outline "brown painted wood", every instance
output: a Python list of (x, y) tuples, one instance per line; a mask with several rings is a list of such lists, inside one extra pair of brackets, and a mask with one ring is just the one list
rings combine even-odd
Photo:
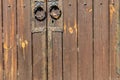
[[(52, 79), (55, 80), (63, 80), (62, 77), (62, 34), (59, 32), (54, 32), (52, 33), (53, 39), (52, 38), (53, 47), (52, 60), (52, 68), (53, 70), (52, 75)], [(49, 66), (48, 65), (48, 67), (49, 67)], [(49, 78), (48, 77), (48, 79), (49, 79)]]
[(16, 43), (16, 0), (3, 0), (3, 23), (4, 39), (4, 47), (3, 45), (4, 51), (4, 80), (17, 80), (17, 58)]
[(75, 80), (79, 79), (77, 77), (78, 74), (76, 73), (78, 72), (77, 67), (78, 66), (77, 59), (77, 0), (64, 0), (63, 3), (64, 9), (63, 7), (64, 11), (64, 26), (63, 41), (63, 74), (64, 72), (63, 77), (63, 79), (66, 80)]
[(32, 80), (32, 54), (31, 50), (32, 52), (31, 48), (32, 44), (31, 46), (31, 32), (30, 17), (30, 7), (31, 9), (30, 4), (30, 0), (17, 0), (17, 26), (18, 42), (18, 80)]
[(93, 23), (92, 19), (93, 15), (92, 0), (78, 0), (78, 51), (79, 49), (78, 54), (78, 79), (81, 80), (93, 80), (93, 26), (92, 22)]
[(47, 74), (46, 76), (47, 72), (47, 67), (46, 63), (47, 65), (46, 51), (46, 45), (45, 38), (46, 40), (45, 32), (41, 32), (43, 33), (37, 33), (33, 34), (33, 80), (47, 80)]
[[(63, 10), (62, 4), (62, 0), (59, 0), (58, 2), (58, 6), (62, 12), (62, 13), (61, 17), (57, 20), (52, 19), (50, 16), (50, 12), (49, 11), (51, 6), (50, 4), (52, 3), (48, 2), (47, 4), (49, 5), (47, 5), (48, 11), (48, 21), (47, 32), (47, 36), (48, 40), (47, 40), (48, 42), (47, 43), (48, 47), (47, 45), (48, 49), (48, 80), (63, 80), (62, 77), (62, 40), (63, 24), (63, 12), (62, 8)], [(54, 28), (61, 28), (59, 32), (59, 30), (55, 30)], [(56, 1), (54, 0), (46, 0), (49, 1)], [(52, 27), (53, 29), (51, 29)]]
[(120, 65), (119, 61), (120, 59), (119, 52), (119, 39), (120, 41), (119, 35), (120, 31), (119, 30), (119, 23), (118, 25), (119, 21), (119, 0), (114, 0), (116, 1), (110, 0), (109, 8), (110, 16), (110, 72), (111, 80), (119, 80), (120, 79), (120, 75), (117, 70), (119, 70), (119, 63)]
[(3, 55), (2, 42), (2, 0), (0, 2), (0, 80), (3, 80)]
[[(47, 80), (47, 49), (46, 42), (47, 44), (46, 38), (46, 20), (42, 21), (41, 22), (36, 20), (33, 15), (32, 19), (33, 17), (32, 21), (33, 19), (35, 24), (34, 27), (35, 28), (39, 28), (44, 27), (45, 29), (42, 31), (37, 33), (33, 33), (32, 37), (33, 43), (32, 41), (33, 45), (33, 80)], [(42, 0), (38, 0), (41, 1), (45, 2), (44, 3), (44, 7), (43, 7), (46, 12), (46, 1)], [(34, 6), (32, 6), (33, 10), (35, 8), (34, 2), (36, 0), (32, 0), (32, 3)], [(33, 13), (32, 11), (31, 13)]]
[(109, 78), (109, 24), (108, 22), (109, 20), (108, 15), (109, 17), (108, 10), (109, 12), (108, 7), (109, 7), (108, 4), (108, 0), (94, 0), (94, 80), (108, 80)]

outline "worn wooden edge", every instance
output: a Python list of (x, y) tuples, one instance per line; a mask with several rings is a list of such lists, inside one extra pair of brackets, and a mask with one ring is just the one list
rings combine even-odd
[(3, 8), (2, 10), (2, 2), (4, 1), (0, 0), (0, 80), (3, 80), (3, 50), (2, 46), (3, 48), (2, 44), (3, 46), (2, 40), (3, 42), (2, 37), (2, 33), (3, 35), (2, 30), (3, 26), (2, 25), (3, 22), (2, 17), (3, 17), (2, 12)]

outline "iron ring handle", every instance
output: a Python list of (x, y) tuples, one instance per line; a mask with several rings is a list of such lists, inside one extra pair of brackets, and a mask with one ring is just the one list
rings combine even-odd
[(36, 8), (35, 6), (34, 13), (35, 19), (39, 21), (44, 21), (45, 20), (47, 16), (46, 12), (41, 6), (37, 6)]
[(57, 20), (61, 17), (62, 13), (59, 7), (55, 5), (51, 6), (49, 10), (51, 18), (55, 20)]

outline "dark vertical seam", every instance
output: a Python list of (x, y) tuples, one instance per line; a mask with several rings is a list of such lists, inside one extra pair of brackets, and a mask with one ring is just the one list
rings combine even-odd
[[(48, 75), (48, 66), (49, 68), (48, 63), (48, 26), (47, 28), (48, 24), (48, 20), (47, 18), (46, 20), (46, 74), (47, 80), (49, 80), (48, 77), (49, 73)], [(48, 4), (48, 0), (46, 0), (46, 6), (45, 4), (46, 8), (47, 17), (48, 18), (48, 9), (47, 8)]]
[[(63, 30), (62, 37), (62, 80), (64, 80), (64, 56), (63, 53), (64, 55), (63, 51), (64, 53), (63, 48), (63, 44), (64, 38), (63, 40), (64, 36), (64, 32)], [(63, 22), (63, 29), (64, 27), (64, 21), (65, 23), (64, 18), (64, 7), (63, 3), (64, 5), (64, 0), (62, 1), (62, 5), (63, 15), (63, 20), (62, 18)]]
[(94, 53), (95, 55), (94, 50), (94, 43), (95, 45), (94, 40), (94, 0), (92, 0), (92, 10), (93, 8), (92, 13), (92, 44), (93, 56), (93, 80), (94, 80), (94, 58), (95, 57)]
[(17, 11), (18, 7), (17, 9), (18, 3), (17, 5), (17, 0), (16, 1), (16, 50), (17, 62), (17, 73), (16, 71), (17, 77), (16, 77), (18, 80), (18, 20), (17, 15)]
[(109, 75), (108, 73), (109, 80), (111, 78), (110, 74), (111, 75), (110, 65), (111, 63), (110, 56), (111, 58), (110, 51), (110, 43), (111, 39), (110, 32), (111, 30), (110, 25), (111, 27), (110, 22), (110, 9), (109, 11), (110, 6), (109, 8), (110, 0), (108, 0), (108, 71)]
[[(34, 65), (33, 59), (33, 55), (34, 57), (33, 52), (33, 33), (31, 31), (31, 61), (32, 69), (32, 73), (30, 74), (32, 74), (31, 78), (33, 79), (31, 80), (34, 80), (33, 69), (33, 63)], [(31, 21), (32, 12), (31, 8), (32, 10), (32, 5), (31, 4), (32, 4), (31, 0), (30, 0), (30, 30), (33, 31), (31, 30), (32, 26)]]
[(3, 43), (4, 39), (4, 35), (3, 37), (4, 33), (3, 28), (3, 0), (1, 0), (1, 12), (2, 20), (1, 18), (2, 24), (2, 60), (3, 64), (2, 62), (3, 68), (3, 73), (2, 71), (3, 75), (3, 80), (4, 80), (4, 41)]

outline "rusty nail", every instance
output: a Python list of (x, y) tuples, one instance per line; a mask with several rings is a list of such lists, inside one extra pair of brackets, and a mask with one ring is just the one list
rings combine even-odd
[(100, 3), (100, 5), (103, 5), (103, 3)]
[(86, 4), (88, 3), (84, 3), (84, 6), (88, 5)]
[(113, 3), (112, 1), (112, 5), (115, 5), (114, 1)]
[(9, 8), (12, 6), (8, 5)]
[(23, 7), (24, 8), (27, 6), (24, 4)]
[(71, 3), (69, 3), (69, 6), (71, 6)]

